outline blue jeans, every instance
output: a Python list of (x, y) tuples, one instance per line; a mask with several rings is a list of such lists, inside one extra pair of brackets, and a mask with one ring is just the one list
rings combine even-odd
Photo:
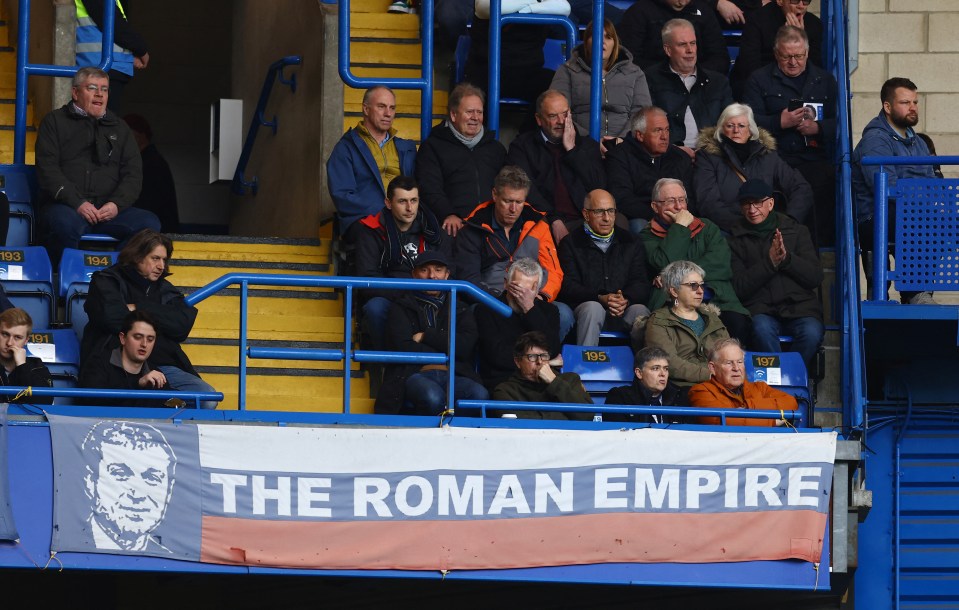
[(393, 302), (387, 298), (377, 296), (369, 299), (362, 307), (364, 323), (372, 344), (371, 347), (374, 350), (386, 350), (386, 334), (387, 318)]
[(782, 351), (779, 339), (779, 335), (788, 335), (794, 338), (789, 350), (800, 353), (806, 365), (808, 372), (814, 362), (815, 356), (824, 338), (824, 326), (821, 321), (813, 317), (807, 317), (785, 320), (766, 314), (752, 315), (753, 337), (753, 346), (756, 351), (775, 352)]
[(53, 203), (44, 205), (42, 213), (49, 236), (47, 247), (53, 266), (57, 266), (64, 248), (78, 248), (81, 236), (88, 233), (107, 234), (121, 241), (117, 249), (122, 249), (128, 239), (141, 230), (149, 228), (157, 231), (161, 230), (161, 223), (155, 214), (147, 210), (131, 207), (120, 209), (118, 215), (112, 220), (91, 225), (71, 207), (65, 204)]
[[(184, 371), (178, 367), (170, 366), (160, 366), (155, 368), (160, 371), (166, 377), (168, 386), (173, 390), (177, 391), (192, 392), (216, 392), (215, 388), (200, 378)], [(205, 409), (217, 409), (217, 401), (200, 401), (200, 408)], [(189, 402), (191, 407), (196, 402)]]
[[(573, 310), (565, 303), (558, 301), (553, 302), (559, 312), (559, 338), (560, 344), (563, 344), (568, 334), (574, 325), (576, 319)], [(556, 354), (551, 354), (551, 356), (556, 356)]]
[[(416, 373), (407, 378), (405, 384), (405, 390), (406, 402), (412, 404), (417, 414), (424, 414), (439, 415), (446, 407), (449, 372), (441, 370), (430, 370)], [(484, 400), (490, 397), (485, 387), (469, 378), (457, 375), (454, 381), (454, 401), (463, 400)]]

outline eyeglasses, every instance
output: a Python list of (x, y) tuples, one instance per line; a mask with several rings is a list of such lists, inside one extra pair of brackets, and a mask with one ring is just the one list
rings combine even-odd
[(755, 200), (751, 201), (747, 200), (740, 202), (740, 206), (743, 208), (748, 209), (752, 208), (759, 209), (766, 203), (771, 199), (769, 198), (765, 198), (757, 201)]
[(723, 129), (730, 131), (734, 131), (749, 130), (749, 124), (743, 123), (727, 123), (723, 125)]
[(550, 358), (549, 353), (532, 353), (530, 354), (525, 354), (523, 357), (528, 361), (532, 363), (539, 362), (547, 362)]
[(808, 6), (809, 5), (811, 4), (812, 0), (789, 0), (789, 4), (794, 5), (799, 5), (800, 3)]
[(93, 84), (88, 84), (82, 88), (90, 92), (95, 93), (98, 91), (102, 93), (109, 93), (109, 86), (100, 86)]
[(605, 209), (586, 209), (585, 211), (590, 214), (594, 216), (612, 217), (616, 215), (617, 209), (615, 208), (607, 208)]
[(799, 54), (792, 54), (790, 55), (778, 54), (779, 58), (786, 61), (802, 61), (807, 57), (808, 53), (801, 53)]
[(706, 282), (686, 282), (679, 285), (686, 286), (695, 292), (696, 291), (705, 290)]
[(686, 197), (674, 197), (670, 198), (664, 199), (654, 201), (657, 203), (671, 205), (685, 205), (688, 201)]

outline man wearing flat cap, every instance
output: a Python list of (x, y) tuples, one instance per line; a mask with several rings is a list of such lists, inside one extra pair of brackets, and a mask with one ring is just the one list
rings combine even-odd
[[(392, 351), (431, 353), (448, 353), (450, 318), (449, 293), (438, 289), (406, 292), (394, 302), (387, 317), (387, 347)], [(454, 406), (447, 404), (449, 368), (446, 364), (399, 364), (390, 367), (386, 372), (383, 385), (378, 394), (374, 409), (377, 414), (404, 414), (437, 415)], [(474, 368), (473, 356), (478, 334), (475, 320), (469, 305), (458, 299), (456, 305), (456, 327), (454, 399), (484, 400), (489, 396)], [(450, 256), (441, 250), (427, 250), (418, 255), (412, 269), (412, 279), (445, 281), (450, 278)]]
[(823, 313), (817, 290), (823, 279), (822, 269), (808, 229), (787, 215), (774, 211), (773, 187), (759, 179), (749, 179), (741, 186), (738, 196), (743, 217), (731, 230), (729, 241), (733, 274), (733, 286), (740, 301), (751, 313), (753, 325), (752, 349), (765, 352), (782, 352), (778, 336), (787, 335), (793, 338), (787, 350), (801, 353), (808, 369), (812, 364), (824, 337)]

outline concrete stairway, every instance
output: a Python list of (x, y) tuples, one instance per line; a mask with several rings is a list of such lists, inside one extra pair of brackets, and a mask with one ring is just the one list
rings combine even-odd
[[(188, 294), (227, 273), (239, 272), (331, 276), (330, 241), (175, 235), (171, 281)], [(332, 290), (250, 286), (248, 305), (248, 342), (249, 346), (282, 347), (342, 348), (344, 324), (342, 296)], [(247, 408), (260, 410), (340, 412), (342, 408), (343, 363), (276, 360), (247, 360)], [(226, 395), (220, 409), (236, 409), (238, 405), (239, 286), (222, 291), (196, 305), (199, 312), (193, 331), (184, 348), (203, 378)], [(354, 365), (351, 377), (351, 412), (372, 412), (372, 402), (364, 372)]]
[[(372, 77), (419, 78), (422, 63), (422, 47), (420, 43), (420, 21), (417, 15), (387, 13), (391, 0), (354, 0), (351, 4), (351, 69), (357, 76)], [(421, 94), (414, 90), (396, 90), (397, 104), (397, 116), (394, 124), (399, 136), (419, 142), (420, 126), (419, 114), (421, 103)], [(364, 90), (346, 87), (344, 91), (344, 130), (355, 126), (362, 117), (362, 99)], [(446, 117), (447, 91), (442, 88), (433, 92), (433, 112), (434, 123)]]
[[(16, 49), (12, 46), (16, 41), (16, 33), (10, 31), (7, 21), (6, 9), (7, 3), (0, 3), (0, 163), (6, 164), (13, 163), (16, 86)], [(33, 104), (28, 102), (27, 113), (27, 125), (25, 162), (30, 165), (35, 162), (34, 150), (36, 139), (36, 129), (34, 121)]]

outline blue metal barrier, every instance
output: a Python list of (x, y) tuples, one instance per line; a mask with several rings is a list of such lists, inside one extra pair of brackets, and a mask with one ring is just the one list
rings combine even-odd
[(244, 180), (244, 174), (255, 142), (259, 127), (264, 126), (270, 127), (276, 136), (278, 125), (278, 119), (275, 114), (272, 121), (266, 121), (264, 115), (274, 83), (278, 79), (283, 85), (288, 85), (294, 94), (296, 90), (296, 75), (292, 73), (289, 79), (283, 78), (283, 68), (290, 65), (298, 65), (302, 62), (300, 56), (293, 55), (284, 57), (274, 63), (269, 67), (256, 108), (252, 117), (246, 140), (237, 163), (232, 183), (232, 192), (239, 195), (245, 194), (246, 188), (250, 188), (254, 196), (258, 189), (258, 182), (255, 176), (249, 181)]
[[(246, 409), (246, 387), (247, 357), (271, 357), (286, 359), (344, 362), (343, 413), (350, 413), (350, 371), (352, 362), (400, 362), (412, 364), (448, 364), (449, 374), (447, 403), (451, 408), (454, 404), (455, 350), (456, 332), (449, 332), (449, 354), (399, 354), (391, 352), (352, 350), (352, 313), (353, 293), (355, 289), (419, 290), (433, 290), (451, 293), (450, 310), (450, 330), (456, 329), (456, 296), (461, 292), (507, 318), (513, 312), (507, 305), (468, 282), (453, 280), (415, 280), (375, 278), (299, 276), (293, 275), (232, 273), (223, 276), (187, 297), (186, 302), (193, 306), (223, 289), (236, 284), (240, 284), (238, 409)], [(248, 289), (249, 285), (261, 285), (295, 287), (335, 288), (344, 290), (344, 348), (340, 350), (326, 350), (287, 348), (280, 350), (268, 350), (260, 348), (248, 348), (247, 336), (248, 324)]]
[[(568, 17), (557, 15), (535, 14), (521, 14), (515, 13), (502, 15), (501, 2), (490, 2), (489, 57), (489, 80), (487, 96), (487, 109), (486, 128), (498, 133), (499, 129), (499, 108), (501, 84), (501, 52), (502, 26), (509, 23), (547, 25), (555, 25), (563, 27), (566, 32), (566, 57), (568, 61), (575, 44), (578, 31), (575, 25)], [(602, 35), (598, 42), (602, 45)]]
[(339, 74), (344, 83), (351, 87), (363, 89), (379, 85), (399, 89), (415, 89), (421, 91), (421, 142), (427, 138), (432, 127), (433, 77), (434, 62), (433, 57), (434, 36), (433, 29), (433, 17), (434, 11), (433, 0), (423, 0), (420, 7), (421, 15), (422, 77), (415, 79), (378, 77), (374, 78), (354, 76), (350, 68), (350, 12), (351, 0), (340, 0), (338, 10), (338, 68)]
[[(30, 392), (32, 396), (45, 397), (62, 397), (96, 399), (164, 400), (171, 399), (180, 399), (186, 402), (193, 402), (196, 409), (200, 409), (200, 403), (204, 401), (214, 401), (219, 402), (223, 400), (223, 394), (219, 392), (185, 392), (170, 390), (130, 390), (108, 389), (78, 388), (53, 388), (31, 387)], [(27, 388), (14, 386), (0, 386), (0, 396), (15, 396)]]
[[(76, 66), (64, 66), (28, 63), (30, 21), (30, 0), (19, 0), (18, 13), (17, 64), (14, 140), (14, 163), (21, 164), (25, 163), (26, 149), (27, 105), (28, 101), (27, 90), (28, 76), (73, 77), (77, 69)], [(104, 0), (103, 24), (98, 24), (103, 35), (101, 58), (98, 67), (107, 72), (112, 64), (115, 14), (115, 0)]]

